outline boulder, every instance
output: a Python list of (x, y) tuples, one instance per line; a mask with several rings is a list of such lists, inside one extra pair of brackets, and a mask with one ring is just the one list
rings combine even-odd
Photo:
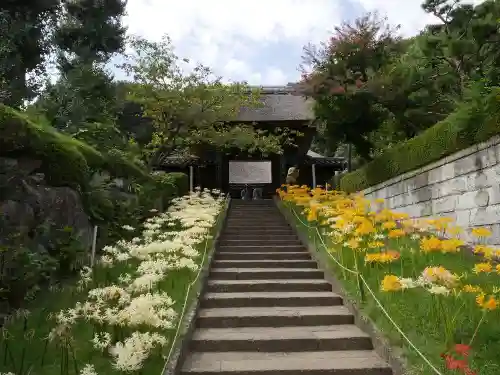
[(37, 173), (37, 169), (40, 165), (40, 161), (25, 159), (0, 158), (0, 232), (7, 234), (17, 233), (35, 243), (43, 244), (43, 238), (37, 239), (40, 234), (39, 228), (63, 229), (70, 226), (86, 248), (90, 247), (92, 238), (92, 228), (89, 218), (85, 212), (79, 193), (68, 187), (55, 187), (47, 185), (43, 173)]

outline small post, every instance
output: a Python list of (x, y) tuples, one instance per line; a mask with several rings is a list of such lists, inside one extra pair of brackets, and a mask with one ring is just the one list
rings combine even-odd
[(354, 254), (354, 258), (356, 275), (357, 282), (361, 300), (363, 302), (365, 302), (365, 295), (363, 282), (362, 282), (358, 265), (358, 258), (356, 253), (352, 253)]
[(352, 144), (350, 143), (348, 143), (348, 163), (347, 168), (348, 172), (351, 172), (352, 170)]
[(189, 167), (189, 180), (190, 192), (193, 192), (194, 190), (194, 174), (193, 167), (191, 164)]
[(315, 164), (312, 164), (312, 180), (313, 188), (316, 188), (316, 173)]
[(98, 230), (98, 226), (96, 225), (94, 226), (93, 235), (92, 245), (91, 262), (91, 268), (93, 268), (95, 259), (96, 249), (97, 236)]

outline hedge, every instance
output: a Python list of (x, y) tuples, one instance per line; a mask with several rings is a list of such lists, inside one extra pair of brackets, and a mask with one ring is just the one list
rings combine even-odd
[(44, 173), (48, 183), (54, 186), (83, 186), (88, 181), (90, 170), (105, 170), (115, 177), (132, 177), (148, 179), (148, 175), (137, 165), (129, 161), (116, 150), (105, 153), (99, 151), (85, 143), (66, 135), (47, 125), (33, 122), (28, 117), (12, 108), (0, 104), (0, 156), (17, 158), (21, 157), (37, 159), (42, 162), (40, 171)]
[(421, 134), (390, 149), (362, 167), (350, 173), (345, 174), (340, 180), (340, 189), (348, 193), (360, 191), (431, 163), (453, 153), (485, 141), (496, 135), (500, 134), (500, 87), (489, 89), (485, 95), (471, 98), (463, 103), (451, 114), (447, 118), (428, 129)]

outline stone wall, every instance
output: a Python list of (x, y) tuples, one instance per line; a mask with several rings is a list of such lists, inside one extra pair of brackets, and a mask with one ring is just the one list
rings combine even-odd
[[(454, 219), (457, 225), (468, 229), (479, 226), (491, 228), (493, 235), (488, 241), (491, 245), (500, 245), (500, 137), (496, 136), (487, 141), (451, 155), (419, 169), (402, 175), (362, 191), (368, 199), (382, 198), (386, 200), (386, 206), (391, 209), (409, 214), (412, 218), (433, 217), (449, 217)], [(467, 230), (463, 240), (473, 242)]]

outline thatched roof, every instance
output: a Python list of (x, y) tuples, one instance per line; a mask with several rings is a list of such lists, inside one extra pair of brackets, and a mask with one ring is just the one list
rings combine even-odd
[(314, 120), (313, 107), (313, 101), (310, 99), (306, 99), (296, 91), (294, 87), (289, 85), (282, 87), (261, 87), (261, 100), (263, 105), (256, 108), (241, 108), (239, 115), (236, 121), (241, 122), (263, 122), (286, 121), (309, 121)]

